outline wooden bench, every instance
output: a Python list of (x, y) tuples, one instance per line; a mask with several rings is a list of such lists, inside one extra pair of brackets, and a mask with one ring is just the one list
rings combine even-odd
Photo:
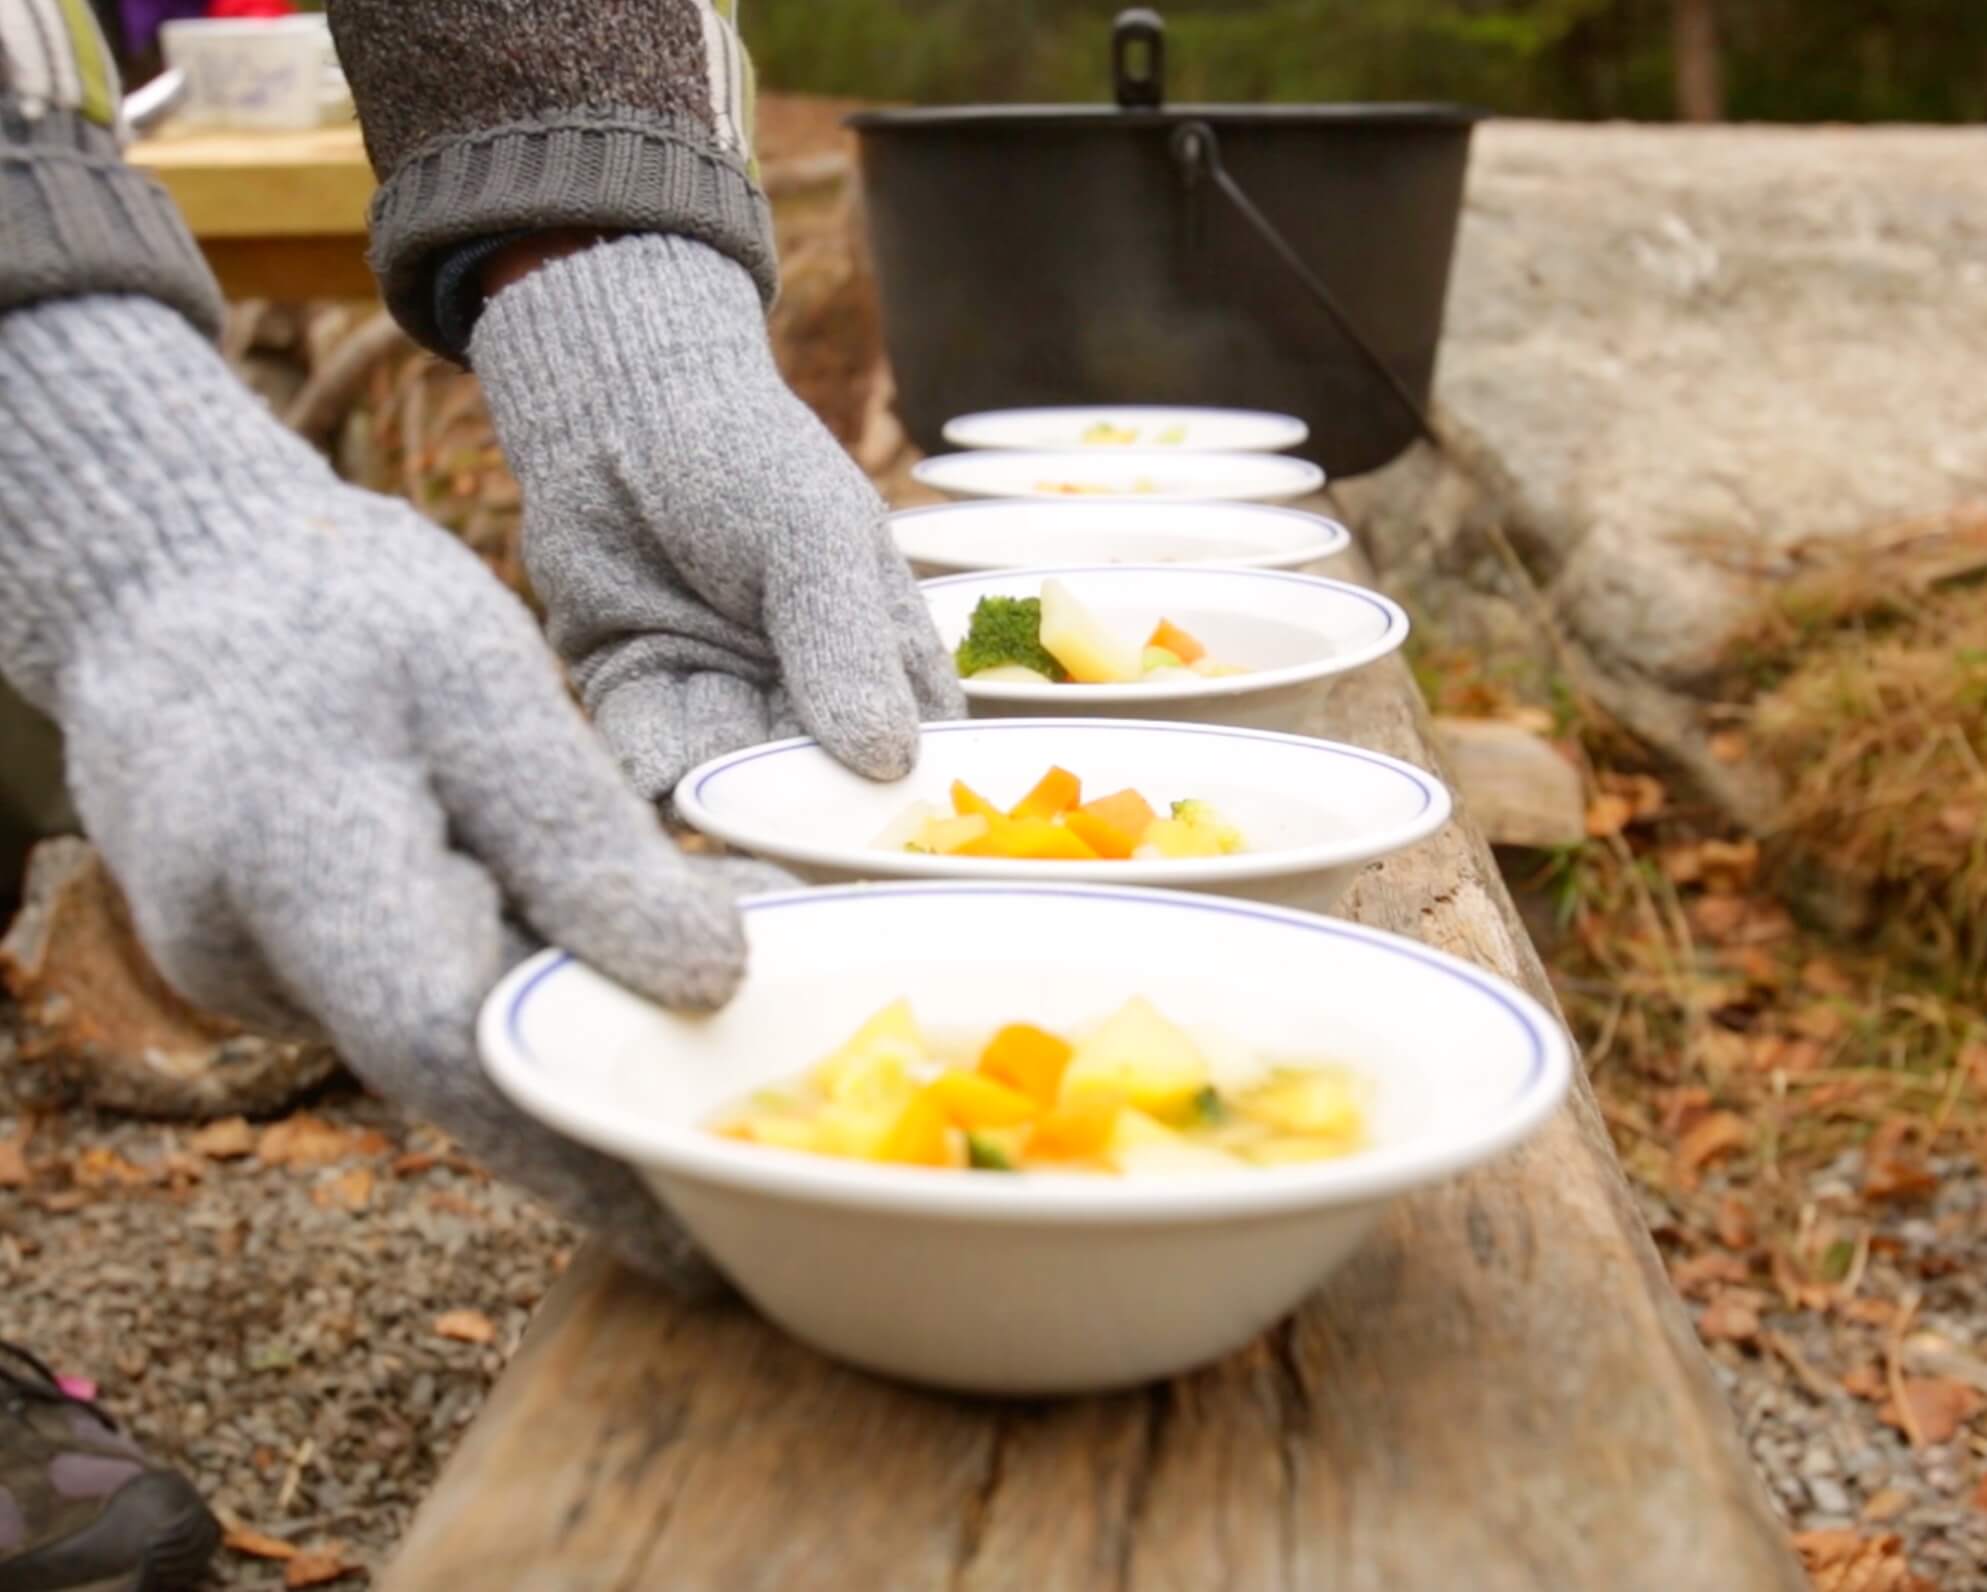
[(372, 298), (376, 285), (366, 262), (367, 208), (376, 185), (356, 124), (294, 132), (167, 133), (135, 142), (127, 157), (159, 179), (178, 204), (229, 299)]
[[(1291, 1320), (1227, 1363), (1134, 1395), (1024, 1406), (931, 1396), (845, 1370), (794, 1344), (739, 1304), (689, 1309), (588, 1251), (556, 1288), (384, 1577), (385, 1592), (812, 1589), (1333, 1589), (1338, 1592), (1794, 1592), (1806, 1586), (1627, 1190), (1585, 1081), (1569, 1107), (1525, 1149), (1445, 1189), (1404, 1202), (1362, 1253)], [(1426, 845), (1368, 871), (1347, 909), (1361, 921), (1409, 934), (1495, 969), (1549, 1002), (1546, 979), (1483, 842), (1466, 818)], [(1337, 736), (1433, 766), (1428, 723), (1405, 666), (1392, 659), (1344, 685), (1333, 712)]]

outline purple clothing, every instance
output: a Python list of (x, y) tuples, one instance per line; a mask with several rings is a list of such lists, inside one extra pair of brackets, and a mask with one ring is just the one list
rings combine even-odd
[(159, 27), (164, 21), (205, 16), (206, 0), (118, 0), (126, 51), (132, 56), (142, 55), (155, 47)]

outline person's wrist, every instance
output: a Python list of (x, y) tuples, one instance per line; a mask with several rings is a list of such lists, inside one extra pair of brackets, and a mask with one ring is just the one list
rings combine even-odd
[(486, 303), (506, 288), (516, 284), (547, 264), (567, 258), (627, 234), (617, 231), (597, 229), (553, 229), (509, 239), (482, 261), (479, 272), (480, 287)]

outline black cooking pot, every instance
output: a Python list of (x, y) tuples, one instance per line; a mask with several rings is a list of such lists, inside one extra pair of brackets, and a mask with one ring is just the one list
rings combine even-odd
[(1037, 404), (1188, 403), (1275, 409), (1303, 417), (1312, 432), (1302, 452), (1336, 475), (1357, 475), (1391, 461), (1424, 429), (1472, 127), (1481, 113), (1448, 105), (1164, 106), (1164, 24), (1142, 9), (1119, 16), (1112, 41), (1117, 106), (975, 107), (872, 112), (855, 115), (886, 337), (906, 431), (922, 450), (939, 451), (947, 419), (981, 409)]

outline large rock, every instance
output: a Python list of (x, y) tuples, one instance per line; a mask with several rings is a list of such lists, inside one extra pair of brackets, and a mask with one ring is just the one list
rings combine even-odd
[(1770, 780), (1735, 753), (1715, 704), (1734, 631), (1786, 573), (1794, 547), (1848, 538), (1987, 497), (1987, 134), (1973, 130), (1713, 128), (1492, 123), (1479, 132), (1451, 292), (1437, 391), (1451, 456), (1420, 447), (1384, 471), (1336, 488), (1348, 511), (1366, 525), (1381, 574), (1478, 646), (1529, 653), (1541, 672), (1562, 671), (1744, 818), (1763, 819), (1775, 799)]
[(194, 1010), (164, 983), (137, 942), (120, 892), (93, 847), (81, 839), (61, 838), (37, 846), (30, 861), (23, 905), (0, 946), (0, 974), (19, 1003), (20, 1047), (14, 1065), (40, 1067), (51, 1094), (79, 1095), (99, 1107), (158, 1117), (200, 1119), (277, 1112), (328, 1077), (338, 1062), (322, 1044), (283, 1042), (249, 1034), (228, 1021)]

